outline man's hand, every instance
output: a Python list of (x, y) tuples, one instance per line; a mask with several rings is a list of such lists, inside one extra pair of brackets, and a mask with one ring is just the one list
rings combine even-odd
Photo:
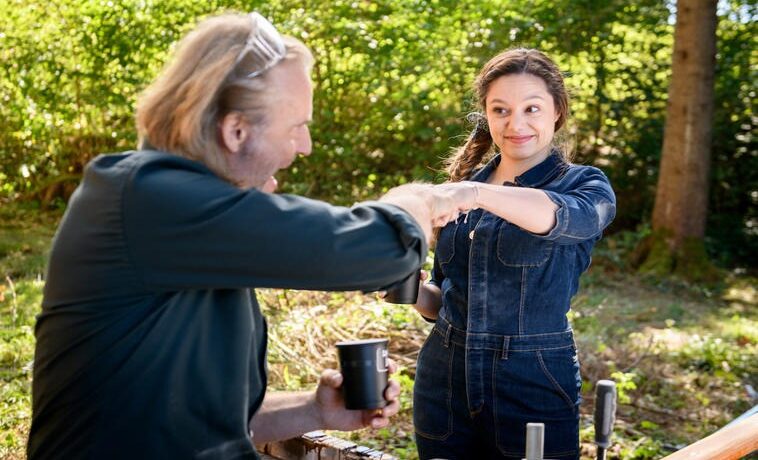
[(467, 212), (478, 207), (478, 190), (476, 182), (454, 182), (435, 185), (433, 188), (433, 193), (435, 197), (434, 206), (432, 213), (433, 218), (432, 225), (435, 227), (441, 227), (454, 220), (458, 217), (461, 212)]
[(478, 206), (478, 184), (471, 182), (457, 182), (437, 185), (425, 184), (405, 184), (394, 188), (387, 192), (380, 200), (401, 207), (415, 219), (422, 229), (429, 243), (432, 238), (432, 228), (443, 226), (456, 219), (461, 212), (466, 212)]
[[(385, 408), (373, 410), (349, 410), (345, 409), (341, 388), (342, 376), (337, 370), (327, 370), (322, 373), (316, 392), (268, 392), (261, 407), (250, 422), (250, 431), (255, 443), (259, 444), (292, 438), (311, 431), (329, 429), (348, 431), (367, 427), (380, 428), (389, 425), (389, 418), (399, 411), (399, 398), (400, 388), (397, 382), (390, 380), (383, 397), (389, 402)], [(398, 366), (389, 359), (389, 373), (395, 372)]]
[(265, 193), (273, 193), (276, 189), (278, 185), (278, 183), (275, 177), (271, 176), (270, 176), (263, 185), (260, 190)]
[[(322, 372), (315, 396), (314, 406), (320, 418), (323, 429), (347, 431), (359, 429), (367, 427), (376, 428), (386, 427), (389, 423), (389, 418), (395, 415), (399, 411), (400, 405), (398, 398), (400, 391), (400, 386), (395, 380), (389, 380), (388, 386), (383, 394), (388, 403), (384, 408), (371, 410), (346, 410), (341, 388), (343, 377), (341, 373), (331, 368)], [(389, 372), (394, 373), (397, 369), (397, 365), (389, 359)]]

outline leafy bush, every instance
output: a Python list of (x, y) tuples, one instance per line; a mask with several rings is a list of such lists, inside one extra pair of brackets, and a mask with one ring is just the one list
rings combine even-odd
[(751, 344), (733, 342), (720, 337), (694, 335), (680, 351), (677, 356), (686, 367), (692, 370), (718, 376), (729, 381), (738, 382), (742, 381), (755, 380), (758, 373), (758, 364), (755, 358), (758, 354), (758, 347), (755, 343)]
[[(228, 10), (258, 10), (271, 17), (283, 32), (296, 36), (312, 48), (315, 56), (314, 156), (297, 164), (281, 177), (284, 190), (345, 203), (377, 195), (392, 185), (415, 179), (440, 180), (441, 158), (466, 138), (463, 116), (473, 108), (469, 89), (475, 73), (486, 60), (500, 50), (514, 46), (538, 47), (549, 53), (567, 73), (567, 83), (572, 92), (574, 121), (568, 127), (575, 139), (578, 163), (595, 164), (606, 170), (622, 202), (612, 230), (633, 229), (650, 214), (656, 181), (667, 95), (672, 41), (671, 10), (661, 1), (511, 1), (505, 6), (499, 1), (464, 0), (452, 3), (435, 0), (403, 0), (310, 2), (307, 8), (293, 0), (243, 2), (236, 0), (197, 1), (61, 0), (53, 2), (7, 0), (0, 22), (0, 56), (7, 65), (0, 68), (0, 196), (41, 200), (45, 205), (70, 194), (88, 160), (98, 154), (134, 147), (133, 107), (138, 94), (157, 74), (175, 41), (202, 17)], [(755, 35), (755, 4), (742, 0), (721, 3), (713, 147), (714, 159), (709, 237), (720, 262), (748, 264), (758, 242), (754, 229), (756, 166), (752, 88), (751, 37)]]

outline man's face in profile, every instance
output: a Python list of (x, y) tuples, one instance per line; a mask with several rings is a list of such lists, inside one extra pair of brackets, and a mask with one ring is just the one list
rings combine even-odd
[(311, 140), (308, 126), (312, 116), (312, 86), (308, 73), (300, 62), (285, 62), (268, 70), (266, 78), (270, 85), (273, 96), (269, 102), (269, 108), (264, 126), (249, 127), (251, 133), (248, 137), (241, 151), (230, 160), (230, 167), (233, 176), (237, 178), (242, 188), (254, 188), (263, 189), (264, 185), (271, 182), (273, 177), (278, 170), (287, 168), (292, 164), (298, 154), (307, 155), (311, 154)]

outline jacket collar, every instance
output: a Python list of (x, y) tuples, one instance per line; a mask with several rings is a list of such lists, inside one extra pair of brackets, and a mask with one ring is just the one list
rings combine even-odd
[[(538, 188), (552, 181), (564, 172), (568, 165), (563, 159), (559, 151), (554, 148), (546, 159), (515, 178), (515, 185), (534, 188)], [(501, 160), (500, 154), (498, 154), (471, 177), (471, 181), (485, 182), (490, 175), (499, 164)], [(503, 185), (514, 185), (514, 183), (507, 182)]]

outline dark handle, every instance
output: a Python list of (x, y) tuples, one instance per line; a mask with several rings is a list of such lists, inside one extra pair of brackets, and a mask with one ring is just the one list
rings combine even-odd
[(595, 431), (595, 442), (597, 446), (606, 449), (610, 446), (610, 442), (616, 409), (616, 387), (615, 382), (608, 380), (599, 380), (596, 385), (596, 401), (594, 417)]

